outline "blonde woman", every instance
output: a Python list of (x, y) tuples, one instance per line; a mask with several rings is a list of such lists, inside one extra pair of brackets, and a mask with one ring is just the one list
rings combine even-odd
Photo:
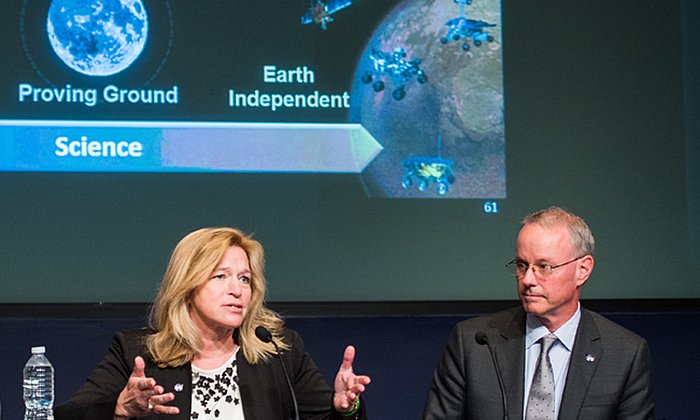
[[(176, 246), (151, 311), (149, 328), (117, 333), (108, 354), (85, 383), (70, 400), (55, 409), (55, 420), (144, 418), (149, 419), (186, 419), (269, 420), (295, 418), (295, 402), (287, 384), (284, 371), (286, 367), (296, 398), (300, 419), (365, 419), (364, 408), (359, 396), (370, 381), (369, 377), (354, 374), (352, 366), (355, 350), (350, 345), (346, 350), (332, 390), (311, 358), (304, 350), (302, 341), (296, 332), (285, 328), (280, 316), (265, 307), (264, 251), (260, 243), (238, 230), (231, 228), (204, 228), (189, 234)], [(265, 342), (255, 335), (260, 326), (267, 330), (280, 349), (283, 366), (272, 342)]]

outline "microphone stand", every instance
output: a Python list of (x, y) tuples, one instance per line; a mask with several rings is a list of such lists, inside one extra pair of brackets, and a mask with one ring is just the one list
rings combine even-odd
[(503, 413), (503, 419), (508, 420), (508, 409), (507, 398), (503, 381), (501, 374), (500, 369), (495, 356), (495, 352), (488, 339), (487, 334), (482, 331), (478, 331), (475, 335), (475, 340), (477, 344), (482, 345), (486, 345), (488, 349), (494, 366), (496, 371), (498, 382), (502, 397)]
[(298, 406), (293, 387), (288, 373), (285, 365), (282, 359), (282, 355), (280, 350), (278, 346), (274, 340), (273, 341), (272, 335), (269, 330), (262, 326), (258, 326), (255, 331), (256, 336), (262, 341), (266, 343), (272, 343), (277, 353), (280, 364), (281, 364), (287, 385), (291, 394), (292, 399), (293, 403), (295, 416), (295, 420), (300, 420)]

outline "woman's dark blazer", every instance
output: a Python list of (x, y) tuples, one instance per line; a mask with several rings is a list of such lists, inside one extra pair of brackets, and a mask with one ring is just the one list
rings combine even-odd
[[(154, 333), (149, 328), (116, 333), (108, 353), (84, 384), (68, 401), (55, 409), (55, 420), (113, 420), (117, 399), (133, 370), (135, 356), (142, 356), (146, 362), (145, 375), (154, 378), (166, 391), (175, 393), (175, 400), (170, 404), (179, 407), (180, 415), (154, 415), (143, 418), (149, 420), (179, 420), (190, 419), (192, 382), (190, 363), (174, 368), (160, 368), (149, 358), (144, 344), (146, 335)], [(239, 352), (237, 356), (238, 376), (245, 420), (272, 420), (293, 418), (293, 403), (280, 362), (277, 356), (268, 361), (253, 365)], [(301, 418), (310, 420), (333, 419), (352, 419), (356, 416), (342, 416), (332, 409), (332, 391), (319, 369), (303, 348), (303, 342), (295, 331), (286, 329), (285, 340), (292, 348), (281, 355), (291, 378), (297, 400)], [(356, 419), (365, 419), (363, 403)]]

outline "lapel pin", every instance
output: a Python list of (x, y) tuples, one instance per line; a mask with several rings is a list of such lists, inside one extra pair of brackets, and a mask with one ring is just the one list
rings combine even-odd
[(595, 360), (595, 356), (591, 355), (592, 354), (587, 354), (586, 357), (586, 361), (589, 362), (594, 362)]
[(183, 391), (184, 387), (182, 383), (176, 383), (174, 387), (174, 389), (176, 392), (180, 392)]

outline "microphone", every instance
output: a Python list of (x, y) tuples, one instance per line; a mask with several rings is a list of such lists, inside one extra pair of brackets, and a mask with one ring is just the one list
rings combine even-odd
[(496, 359), (494, 349), (493, 349), (486, 333), (482, 331), (478, 331), (475, 335), (475, 340), (477, 344), (482, 345), (486, 345), (488, 349), (493, 363), (496, 371), (499, 386), (502, 398), (503, 410), (503, 419), (508, 420), (508, 407), (506, 394), (499, 366)]
[(278, 346), (275, 342), (271, 333), (268, 329), (263, 326), (258, 326), (255, 330), (255, 334), (259, 340), (265, 343), (272, 343), (278, 355), (278, 358), (282, 367), (285, 378), (292, 398), (294, 409), (295, 416), (295, 420), (300, 420), (299, 412), (294, 390), (291, 381), (284, 363), (281, 356), (281, 352)]

